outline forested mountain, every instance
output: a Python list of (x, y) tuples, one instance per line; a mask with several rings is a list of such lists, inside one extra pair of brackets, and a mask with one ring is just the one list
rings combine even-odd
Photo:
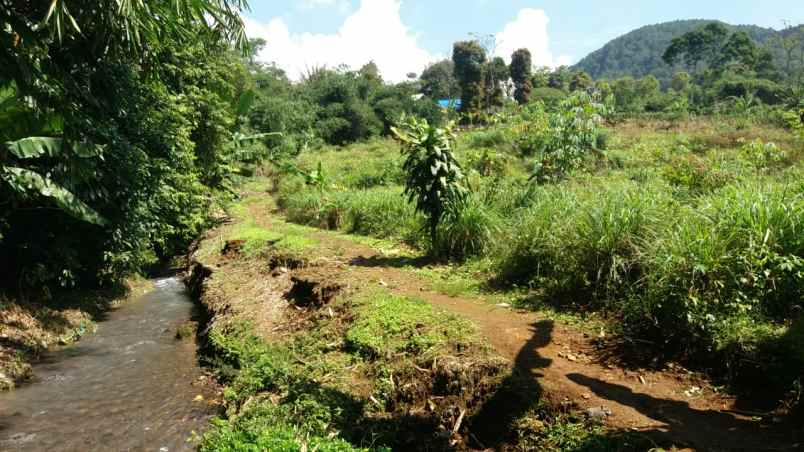
[[(694, 30), (713, 21), (696, 19), (675, 21), (645, 26), (612, 40), (600, 49), (588, 55), (575, 65), (572, 69), (587, 71), (594, 79), (607, 78), (613, 79), (624, 76), (642, 77), (651, 74), (666, 84), (679, 68), (667, 65), (662, 60), (662, 56), (673, 38)], [(734, 25), (724, 24), (732, 31), (744, 31), (759, 44), (768, 46), (774, 55), (776, 66), (781, 70), (799, 70), (804, 64), (804, 47), (804, 40), (797, 41), (796, 49), (789, 53), (785, 52), (780, 40), (804, 29), (803, 25), (782, 31), (751, 25)]]

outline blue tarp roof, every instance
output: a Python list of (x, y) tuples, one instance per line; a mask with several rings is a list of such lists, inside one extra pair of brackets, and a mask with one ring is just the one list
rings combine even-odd
[(437, 99), (437, 104), (442, 108), (448, 109), (446, 108), (460, 109), (461, 105), (461, 99), (439, 99), (438, 101)]

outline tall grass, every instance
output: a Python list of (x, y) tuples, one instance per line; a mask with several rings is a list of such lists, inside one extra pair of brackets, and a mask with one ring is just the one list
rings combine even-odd
[[(536, 299), (560, 305), (602, 310), (610, 315), (625, 336), (651, 341), (666, 355), (722, 359), (728, 369), (767, 369), (775, 362), (788, 373), (798, 361), (783, 356), (800, 356), (794, 350), (803, 334), (795, 333), (804, 304), (804, 188), (801, 161), (788, 136), (777, 130), (750, 129), (745, 138), (777, 141), (779, 148), (756, 144), (746, 148), (734, 133), (720, 140), (705, 122), (696, 126), (685, 123), (679, 126), (684, 133), (647, 131), (627, 123), (613, 132), (607, 163), (586, 164), (560, 183), (537, 185), (527, 179), (533, 160), (512, 150), (510, 131), (500, 127), (469, 132), (459, 139), (458, 157), (461, 162), (479, 163), (468, 179), (473, 190), (463, 209), (448, 216), (439, 227), (437, 243), (431, 243), (421, 230), (422, 220), (401, 195), (399, 184), (381, 174), (395, 174), (385, 165), (395, 165), (396, 153), (389, 153), (387, 144), (362, 145), (354, 150), (327, 151), (320, 157), (334, 167), (332, 189), (320, 193), (290, 178), (280, 180), (281, 205), (291, 220), (370, 236), (399, 238), (423, 249), (430, 247), (442, 256), (459, 260), (482, 259), (490, 280), (503, 288), (528, 286)], [(493, 167), (490, 155), (504, 163), (500, 170), (480, 171)], [(319, 156), (310, 154), (305, 161), (311, 165)]]

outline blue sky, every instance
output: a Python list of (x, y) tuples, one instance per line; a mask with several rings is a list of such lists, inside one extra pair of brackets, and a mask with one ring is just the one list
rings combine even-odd
[[(677, 19), (699, 18), (717, 19), (736, 24), (753, 24), (780, 29), (784, 20), (794, 23), (804, 23), (804, 0), (689, 0), (661, 1), (611, 0), (604, 2), (561, 0), (533, 1), (511, 0), (251, 0), (252, 11), (246, 14), (249, 34), (266, 38), (275, 47), (262, 55), (263, 60), (274, 60), (294, 76), (308, 68), (321, 65), (334, 66), (336, 61), (355, 66), (362, 60), (374, 59), (387, 79), (400, 79), (407, 72), (419, 72), (428, 61), (449, 55), (453, 42), (467, 37), (470, 32), (496, 35), (502, 56), (513, 47), (528, 46), (538, 64), (551, 65), (575, 62), (611, 39), (640, 26)], [(401, 62), (382, 55), (383, 49), (390, 49)]]

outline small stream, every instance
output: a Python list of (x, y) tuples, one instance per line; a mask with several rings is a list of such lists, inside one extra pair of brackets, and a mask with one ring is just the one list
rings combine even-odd
[[(203, 429), (213, 412), (206, 401), (212, 390), (198, 379), (203, 375), (197, 361), (195, 344), (190, 340), (179, 341), (174, 338), (176, 325), (191, 318), (194, 307), (181, 281), (177, 277), (155, 280), (155, 290), (108, 313), (108, 318), (99, 323), (96, 334), (85, 337), (75, 345), (49, 353), (42, 362), (34, 366), (35, 382), (6, 393), (0, 393), (0, 451), (157, 451), (168, 452), (194, 449), (194, 444), (188, 441), (192, 434)], [(204, 396), (204, 401), (193, 400), (199, 395)]]

